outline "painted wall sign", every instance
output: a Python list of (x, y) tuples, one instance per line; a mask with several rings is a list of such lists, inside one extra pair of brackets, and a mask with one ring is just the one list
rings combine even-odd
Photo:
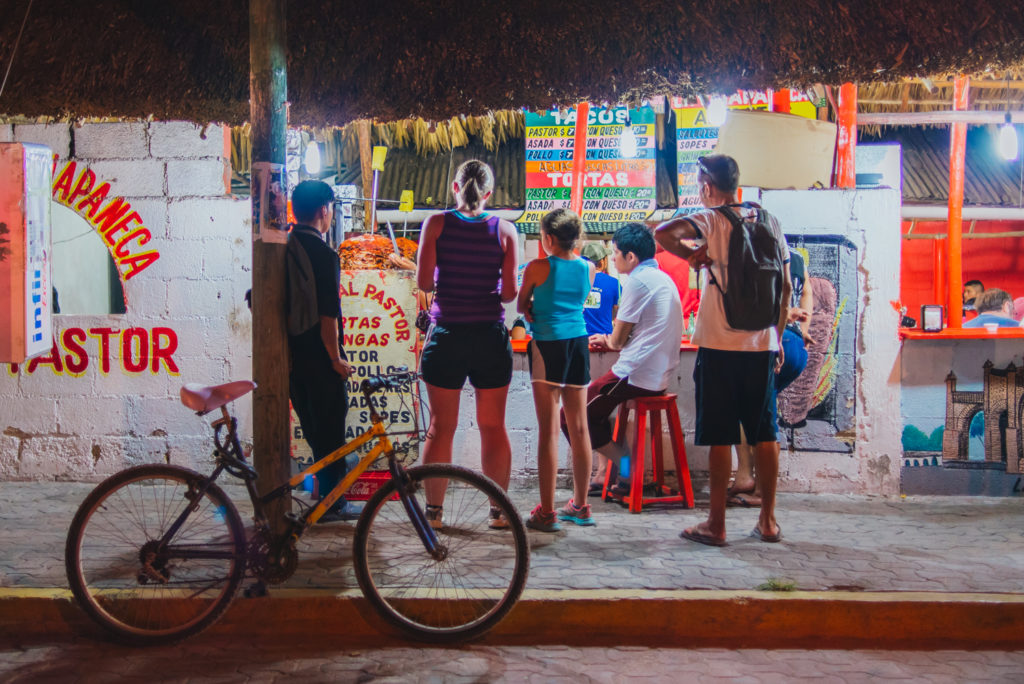
[[(383, 373), (393, 372), (402, 367), (413, 370), (416, 366), (416, 330), (413, 325), (416, 314), (416, 302), (413, 290), (413, 274), (404, 271), (342, 270), (340, 292), (344, 327), (343, 346), (354, 369), (348, 385), (349, 406), (346, 421), (346, 437), (350, 440), (362, 434), (370, 425), (369, 407), (359, 388), (363, 379)], [(416, 411), (406, 396), (406, 406), (402, 405), (399, 394), (391, 389), (372, 394), (374, 405), (394, 432), (412, 432), (419, 426)], [(301, 430), (293, 410), (292, 415), (292, 457), (301, 468), (312, 463), (312, 453), (301, 435)], [(397, 435), (390, 438), (398, 450), (408, 450), (403, 460), (408, 463), (414, 462), (419, 454), (410, 435)], [(373, 468), (382, 468), (384, 464), (376, 464)]]
[[(705, 103), (674, 97), (672, 101), (676, 123), (677, 168), (678, 180), (678, 208), (676, 215), (691, 213), (701, 208), (697, 184), (697, 159), (713, 152), (718, 139), (719, 126), (710, 124)], [(731, 109), (772, 110), (772, 100), (768, 91), (740, 90), (726, 98), (726, 108)], [(816, 118), (816, 107), (803, 92), (790, 90), (788, 99), (789, 113), (807, 118)]]
[(69, 160), (58, 173), (56, 169), (57, 160), (54, 156), (54, 177), (51, 195), (54, 200), (78, 213), (101, 235), (124, 280), (129, 280), (158, 260), (160, 256), (159, 251), (144, 249), (153, 237), (138, 212), (132, 209), (130, 202), (119, 196), (109, 197), (111, 193), (111, 183), (98, 179), (96, 174), (88, 166)]
[[(588, 119), (586, 166), (583, 191), (582, 218), (589, 232), (610, 232), (626, 221), (644, 221), (656, 207), (656, 179), (655, 112), (646, 106), (639, 109), (613, 108), (591, 109)], [(563, 113), (553, 110), (542, 112), (526, 112), (525, 170), (526, 174), (526, 210), (516, 223), (524, 224), (525, 232), (534, 232), (538, 220), (552, 209), (570, 207), (576, 113), (573, 109)], [(628, 123), (636, 139), (636, 154), (630, 158), (624, 158), (622, 146), (623, 132)]]
[(178, 348), (178, 336), (174, 329), (167, 327), (133, 327), (122, 329), (107, 327), (80, 328), (72, 327), (63, 329), (55, 340), (49, 353), (32, 359), (25, 364), (8, 364), (9, 375), (17, 375), (22, 368), (26, 374), (32, 374), (45, 368), (58, 376), (82, 377), (91, 370), (106, 376), (116, 367), (125, 374), (130, 375), (145, 373), (179, 376), (179, 367), (173, 356)]

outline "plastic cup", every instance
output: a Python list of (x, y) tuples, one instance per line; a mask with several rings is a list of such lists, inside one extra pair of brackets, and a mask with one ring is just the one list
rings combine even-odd
[(997, 333), (999, 327), (999, 323), (985, 323), (984, 326), (986, 330), (990, 333)]

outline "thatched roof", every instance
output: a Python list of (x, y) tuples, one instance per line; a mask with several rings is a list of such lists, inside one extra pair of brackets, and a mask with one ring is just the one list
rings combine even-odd
[[(339, 125), (361, 117), (389, 120), (417, 117), (433, 119), (520, 107), (540, 108), (582, 100), (617, 101), (663, 93), (728, 92), (738, 87), (779, 87), (850, 81), (865, 83), (957, 71), (974, 72), (1024, 63), (1024, 3), (1001, 0), (864, 0), (860, 2), (757, 0), (607, 2), (528, 0), (500, 4), (475, 0), (352, 0), (342, 3), (290, 2), (288, 7), (289, 63), (287, 80), (293, 125)], [(0, 103), (0, 114), (60, 117), (147, 117), (240, 123), (248, 118), (248, 3), (243, 0), (201, 1), (96, 0), (88, 3), (52, 0), (34, 3)], [(0, 66), (6, 69), (29, 0), (0, 0)]]

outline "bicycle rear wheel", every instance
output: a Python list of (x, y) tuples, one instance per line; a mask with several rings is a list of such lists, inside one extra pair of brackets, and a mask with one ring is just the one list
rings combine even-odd
[[(473, 638), (487, 631), (504, 617), (520, 597), (528, 575), (529, 552), (525, 527), (507, 495), (491, 480), (478, 473), (454, 465), (432, 464), (408, 469), (413, 496), (425, 510), (425, 484), (432, 481), (446, 483), (443, 528), (435, 531), (445, 557), (436, 559), (427, 552), (396, 492), (396, 481), (390, 480), (370, 498), (357, 524), (354, 539), (355, 573), (363, 593), (387, 621), (416, 638), (434, 642), (448, 642)], [(509, 529), (489, 529), (490, 506), (499, 508), (509, 523)]]
[[(145, 465), (119, 472), (96, 487), (81, 505), (71, 525), (66, 544), (65, 560), (69, 584), (79, 604), (95, 621), (122, 640), (138, 644), (161, 644), (196, 634), (214, 622), (228, 607), (245, 571), (245, 532), (236, 509), (221, 489), (196, 472), (171, 465)], [(178, 520), (182, 523), (165, 545), (160, 542)]]

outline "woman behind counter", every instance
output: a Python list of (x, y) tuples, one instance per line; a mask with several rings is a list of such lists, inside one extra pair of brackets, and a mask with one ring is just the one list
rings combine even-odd
[[(511, 471), (511, 448), (505, 425), (506, 400), (512, 375), (512, 353), (502, 305), (517, 298), (516, 230), (512, 224), (484, 211), (495, 181), (490, 167), (476, 159), (459, 166), (452, 187), (457, 209), (429, 217), (423, 226), (417, 261), (417, 285), (423, 292), (435, 292), (430, 309), (431, 326), (426, 336), (420, 363), (432, 413), (423, 449), (423, 463), (450, 463), (458, 418), (461, 391), (467, 378), (476, 391), (476, 416), (481, 438), (481, 461), (483, 473), (507, 490)], [(427, 515), (435, 529), (443, 527), (443, 483), (427, 483)], [(507, 527), (507, 523), (496, 508), (491, 509), (490, 527)]]

